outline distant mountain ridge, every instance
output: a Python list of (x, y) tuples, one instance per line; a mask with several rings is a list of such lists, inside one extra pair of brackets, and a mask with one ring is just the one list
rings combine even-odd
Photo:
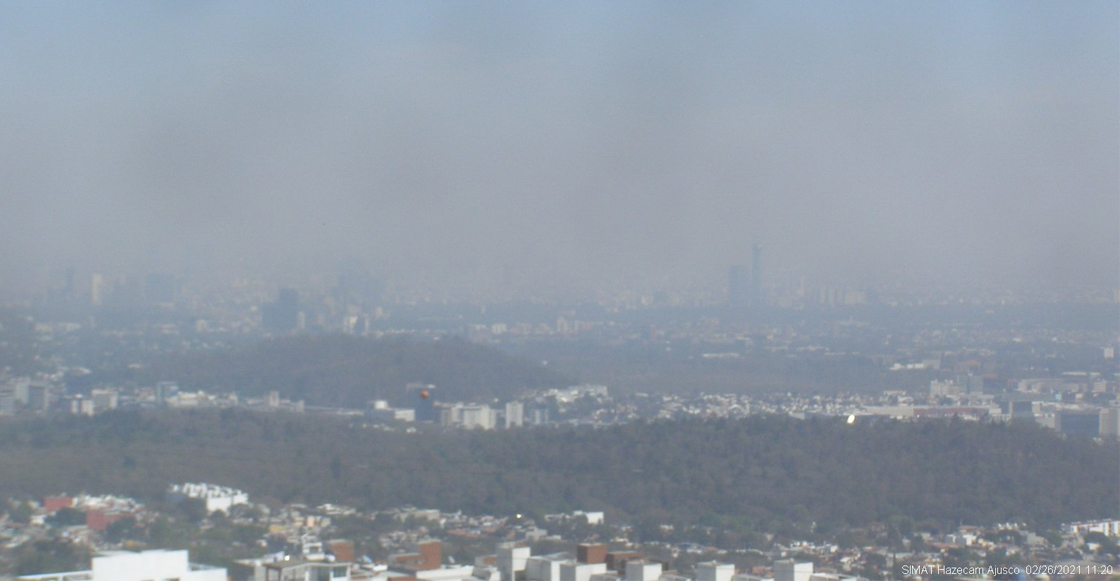
[(177, 381), (183, 389), (203, 389), (209, 391), (235, 391), (244, 396), (260, 396), (275, 390), (283, 397), (306, 401), (307, 405), (361, 407), (376, 398), (400, 404), (405, 400), (404, 386), (411, 382), (436, 384), (439, 399), (445, 401), (482, 401), (511, 398), (527, 390), (564, 386), (571, 383), (568, 378), (541, 365), (505, 354), (495, 349), (456, 338), (431, 341), (408, 338), (376, 339), (335, 334), (331, 335), (305, 335), (270, 339), (246, 347), (169, 356), (154, 361), (143, 373), (143, 381)]

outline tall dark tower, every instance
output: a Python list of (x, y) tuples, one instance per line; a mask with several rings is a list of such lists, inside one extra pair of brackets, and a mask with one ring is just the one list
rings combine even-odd
[(729, 268), (728, 275), (728, 304), (735, 307), (745, 307), (749, 301), (750, 292), (748, 284), (747, 269), (746, 265), (733, 265)]
[(762, 248), (761, 244), (752, 244), (752, 255), (751, 292), (750, 301), (752, 306), (759, 307), (764, 304), (764, 299), (762, 290), (761, 267), (760, 259)]
[(414, 410), (415, 416), (415, 421), (440, 422), (439, 411), (435, 406), (437, 390), (435, 385), (414, 382), (406, 384), (406, 390), (407, 398)]
[(300, 307), (298, 292), (294, 289), (281, 287), (277, 302), (266, 305), (261, 308), (262, 320), (262, 326), (274, 332), (285, 333), (295, 330), (298, 324)]

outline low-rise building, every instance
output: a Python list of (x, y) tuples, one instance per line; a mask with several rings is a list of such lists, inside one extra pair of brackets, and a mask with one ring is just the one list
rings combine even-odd
[(247, 493), (233, 488), (203, 483), (185, 483), (171, 486), (168, 491), (168, 498), (174, 503), (188, 498), (195, 499), (201, 499), (205, 501), (207, 513), (219, 511), (228, 513), (232, 506), (249, 503), (249, 498)]
[(145, 581), (155, 579), (176, 579), (180, 581), (227, 581), (227, 569), (190, 563), (187, 551), (150, 550), (137, 553), (125, 551), (107, 552), (93, 558), (90, 570), (40, 575), (32, 575), (17, 577), (21, 581)]

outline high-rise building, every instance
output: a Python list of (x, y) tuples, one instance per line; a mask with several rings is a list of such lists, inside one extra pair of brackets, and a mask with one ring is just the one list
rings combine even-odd
[(627, 561), (625, 567), (625, 581), (656, 581), (662, 574), (663, 568), (660, 562), (649, 560), (640, 559)]
[(748, 304), (750, 293), (747, 268), (745, 265), (732, 265), (728, 271), (728, 304), (732, 306), (742, 307)]
[(606, 562), (607, 549), (607, 545), (599, 543), (582, 543), (577, 546), (577, 560), (582, 563), (589, 563), (594, 564)]
[(99, 273), (92, 273), (90, 281), (90, 304), (96, 307), (103, 306), (106, 297), (104, 277)]
[(510, 401), (505, 406), (505, 426), (507, 429), (515, 427), (522, 427), (524, 424), (524, 403), (517, 401)]
[(1099, 432), (1101, 436), (1107, 439), (1120, 439), (1120, 408), (1116, 407), (1108, 407), (1100, 410), (1099, 427)]
[(178, 392), (178, 386), (175, 382), (165, 381), (161, 381), (156, 384), (155, 393), (156, 404), (158, 407), (162, 407), (166, 406), (168, 398), (175, 396)]
[(297, 329), (300, 321), (299, 298), (298, 292), (294, 289), (288, 288), (280, 288), (277, 302), (266, 305), (262, 308), (262, 325), (270, 331), (281, 333), (290, 332)]
[(542, 426), (550, 423), (550, 412), (548, 407), (535, 407), (529, 411), (527, 419), (530, 425), (537, 426)]
[(17, 400), (13, 389), (9, 387), (7, 388), (0, 388), (0, 415), (14, 415), (16, 411), (16, 407)]
[(49, 385), (43, 384), (35, 383), (29, 385), (28, 394), (28, 408), (33, 411), (45, 413), (48, 409), (51, 402)]
[(700, 563), (696, 565), (697, 581), (730, 581), (735, 574), (735, 565), (728, 563), (721, 563), (713, 561)]
[(437, 390), (435, 385), (413, 382), (406, 385), (406, 396), (409, 403), (407, 407), (411, 407), (415, 412), (415, 421), (432, 422), (440, 422), (440, 416), (435, 404), (437, 400)]
[(116, 409), (119, 402), (119, 394), (115, 389), (107, 388), (92, 389), (91, 397), (94, 403), (94, 407), (97, 412), (101, 412)]
[[(607, 567), (605, 563), (583, 563), (573, 560), (566, 560), (560, 563), (560, 581), (589, 581), (593, 575), (602, 574), (607, 573)], [(651, 580), (641, 580), (644, 581), (653, 581)]]
[(790, 559), (775, 561), (773, 564), (773, 575), (774, 581), (808, 581), (813, 574), (814, 570), (814, 566), (812, 562), (796, 562)]
[(761, 258), (762, 246), (758, 244), (752, 244), (752, 259), (749, 274), (747, 265), (732, 265), (728, 271), (728, 305), (735, 307), (757, 307), (765, 305), (765, 298), (762, 285), (762, 275)]
[(506, 543), (499, 546), (497, 550), (497, 564), (501, 577), (501, 581), (513, 581), (518, 577), (518, 573), (522, 573), (526, 571), (528, 559), (532, 556), (530, 547), (518, 546), (511, 543)]
[(492, 409), (486, 404), (470, 404), (463, 407), (461, 413), (461, 424), (464, 429), (473, 429), (477, 428), (485, 430), (489, 430), (494, 429), (494, 414)]
[(751, 281), (750, 302), (751, 306), (758, 307), (764, 304), (764, 297), (762, 287), (762, 281), (761, 258), (762, 246), (756, 243), (752, 247)]

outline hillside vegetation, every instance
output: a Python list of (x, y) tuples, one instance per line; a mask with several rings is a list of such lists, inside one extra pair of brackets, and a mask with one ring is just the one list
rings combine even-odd
[(510, 356), (491, 348), (456, 339), (425, 341), (398, 338), (378, 340), (338, 334), (321, 336), (305, 335), (267, 340), (247, 347), (173, 355), (157, 359), (132, 379), (148, 383), (164, 380), (177, 381), (183, 388), (213, 391), (235, 391), (243, 395), (259, 396), (273, 390), (293, 400), (305, 400), (309, 405), (363, 407), (371, 399), (384, 399), (398, 403), (404, 401), (404, 386), (411, 381), (438, 385), (438, 397), (445, 401), (486, 401), (492, 398), (509, 398), (526, 390), (563, 386), (571, 383), (568, 378), (536, 363)]
[(496, 432), (454, 432), (388, 433), (321, 418), (228, 411), (219, 412), (159, 413), (120, 412), (61, 421), (7, 421), (0, 424), (0, 492), (34, 494), (82, 490), (158, 497), (169, 483), (201, 480), (244, 488), (257, 497), (281, 501), (338, 502), (371, 508), (411, 505), (491, 514), (597, 508), (636, 523), (738, 522), (743, 528), (790, 527), (800, 530), (862, 525), (899, 516), (934, 524), (1018, 522), (1047, 526), (1070, 520), (1116, 516), (1118, 453), (1116, 445), (1064, 438), (1031, 424), (1014, 425), (944, 422), (846, 424), (830, 420), (800, 421), (778, 416), (735, 421), (694, 421), (642, 423), (595, 430), (543, 429)]

